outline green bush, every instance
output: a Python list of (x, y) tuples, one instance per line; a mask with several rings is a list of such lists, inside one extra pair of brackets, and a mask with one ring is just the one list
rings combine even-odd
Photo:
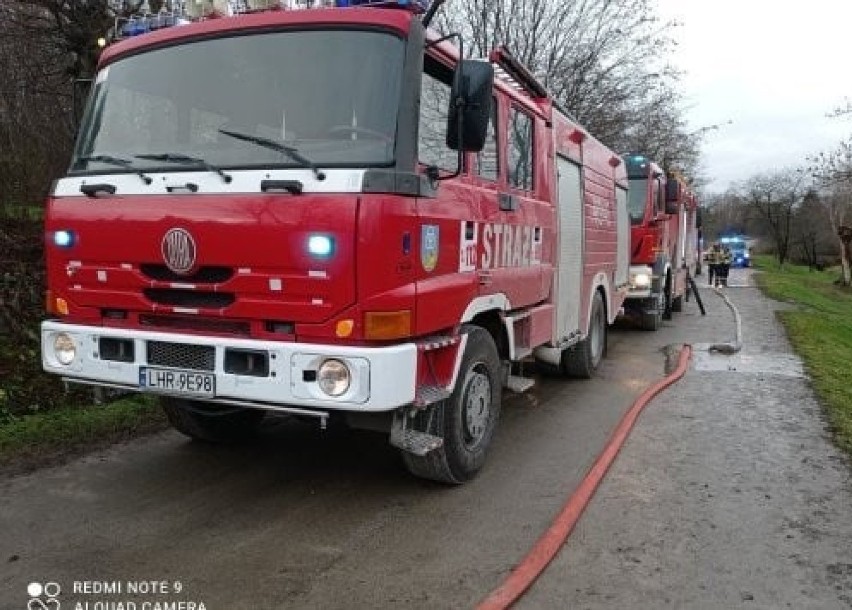
[(90, 392), (78, 391), (66, 394), (61, 382), (56, 376), (44, 374), (41, 367), (39, 325), (44, 316), (45, 274), (43, 260), (43, 226), (41, 220), (28, 208), (11, 213), (7, 209), (0, 225), (0, 422), (14, 416), (54, 409), (63, 405), (90, 402)]

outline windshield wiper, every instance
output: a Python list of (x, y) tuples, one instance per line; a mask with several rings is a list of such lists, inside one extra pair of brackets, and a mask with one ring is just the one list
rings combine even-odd
[(148, 185), (152, 183), (152, 178), (141, 171), (133, 167), (133, 162), (129, 160), (108, 155), (95, 155), (89, 156), (79, 157), (76, 162), (81, 163), (97, 162), (126, 168), (131, 170), (142, 179), (145, 184)]
[(232, 176), (226, 173), (220, 168), (207, 162), (201, 158), (189, 156), (177, 153), (162, 153), (158, 154), (144, 154), (134, 155), (135, 158), (170, 163), (182, 163), (197, 166), (219, 175), (226, 184), (232, 182)]
[(309, 159), (303, 156), (296, 148), (269, 138), (242, 133), (220, 128), (218, 131), (225, 135), (241, 140), (254, 143), (258, 145), (284, 154), (294, 161), (312, 170), (315, 176), (319, 180), (325, 180), (325, 174)]

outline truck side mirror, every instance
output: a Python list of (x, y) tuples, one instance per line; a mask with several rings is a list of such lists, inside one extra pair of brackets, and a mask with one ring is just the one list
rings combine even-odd
[(669, 177), (666, 183), (665, 204), (665, 210), (666, 214), (677, 214), (679, 211), (679, 205), (682, 195), (682, 186), (679, 180)]
[(446, 141), (448, 148), (459, 151), (478, 152), (484, 148), (491, 111), (494, 70), (490, 63), (474, 60), (461, 60), (456, 68), (450, 98)]
[(76, 131), (81, 121), (87, 99), (91, 89), (92, 83), (92, 79), (74, 79), (72, 86), (72, 118), (74, 130)]

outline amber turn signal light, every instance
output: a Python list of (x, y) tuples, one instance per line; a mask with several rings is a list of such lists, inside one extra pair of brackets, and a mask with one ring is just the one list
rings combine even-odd
[(364, 316), (364, 321), (365, 325), (364, 334), (365, 338), (369, 340), (387, 340), (407, 337), (411, 335), (411, 310), (401, 310), (403, 311), (383, 312), (366, 312)]
[(335, 330), (337, 338), (345, 338), (351, 335), (354, 328), (354, 321), (351, 319), (345, 319), (339, 320), (336, 324)]

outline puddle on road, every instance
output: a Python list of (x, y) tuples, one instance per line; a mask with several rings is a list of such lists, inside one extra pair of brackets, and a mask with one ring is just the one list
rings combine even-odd
[(805, 377), (805, 372), (801, 360), (795, 355), (782, 353), (764, 354), (746, 354), (724, 355), (696, 349), (693, 355), (693, 369), (699, 371), (722, 372), (736, 372), (740, 373), (777, 375), (791, 377)]

